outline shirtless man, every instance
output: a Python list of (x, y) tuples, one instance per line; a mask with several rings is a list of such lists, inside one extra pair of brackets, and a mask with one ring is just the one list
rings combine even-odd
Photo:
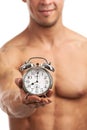
[[(74, 32), (63, 26), (62, 21), (62, 11), (64, 3), (64, 0), (22, 0), (27, 3), (29, 9), (30, 15), (30, 23), (28, 27), (20, 34), (11, 40), (2, 47), (0, 51), (0, 108), (8, 114), (10, 130), (87, 130), (87, 39), (84, 37)], [(40, 56), (45, 58), (52, 62), (52, 64), (56, 71), (52, 74), (54, 83), (51, 91), (50, 89), (47, 94), (47, 98), (35, 96), (34, 95), (30, 96), (30, 95), (25, 99), (26, 94), (22, 88), (22, 75), (18, 68), (32, 56)]]

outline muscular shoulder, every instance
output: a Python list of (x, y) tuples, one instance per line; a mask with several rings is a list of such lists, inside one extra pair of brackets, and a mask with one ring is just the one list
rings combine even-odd
[(87, 41), (87, 38), (80, 34), (67, 28), (66, 29), (66, 33), (68, 38), (72, 40), (70, 41), (83, 42)]
[(84, 56), (87, 61), (87, 38), (80, 34), (69, 29), (66, 29), (66, 36), (68, 40), (67, 41), (69, 46), (72, 47), (73, 47), (73, 49), (80, 52), (83, 56), (83, 58)]
[(4, 44), (0, 50), (0, 52), (6, 62), (10, 65), (15, 67), (18, 66), (19, 62), (21, 62), (21, 59), (22, 55), (21, 57), (22, 51), (22, 42), (20, 41), (23, 41), (21, 35), (21, 34), (17, 36), (12, 39), (6, 43)]
[(69, 43), (73, 44), (75, 47), (78, 47), (84, 50), (87, 48), (87, 38), (80, 34), (71, 30), (67, 29), (67, 36), (69, 40)]
[(83, 52), (84, 56), (86, 59), (87, 61), (87, 38), (77, 33), (75, 33), (75, 43), (78, 49)]
[(27, 45), (29, 49), (29, 47), (30, 39), (26, 28), (25, 30), (16, 36), (5, 44), (4, 45), (1, 49), (2, 52), (9, 63), (10, 64), (13, 66), (18, 66), (20, 64), (22, 64), (20, 63), (24, 60), (23, 59), (24, 52), (26, 52)]

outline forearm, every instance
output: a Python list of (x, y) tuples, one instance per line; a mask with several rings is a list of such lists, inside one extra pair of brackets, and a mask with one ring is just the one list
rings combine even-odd
[(1, 94), (0, 99), (0, 103), (1, 109), (5, 112), (10, 116), (14, 118), (17, 117), (15, 118), (19, 118), (28, 117), (32, 115), (36, 109), (37, 108), (32, 107), (29, 105), (27, 105), (23, 104), (21, 97), (20, 92), (16, 92), (15, 90), (15, 92), (11, 90), (6, 90), (8, 91), (5, 91)]
[(22, 98), (20, 90), (16, 84), (15, 81), (16, 78), (22, 78), (22, 74), (20, 72), (17, 67), (13, 66), (13, 64), (8, 63), (7, 56), (5, 55), (0, 51), (0, 106), (3, 111), (6, 112), (9, 116), (14, 117), (21, 118), (26, 117), (32, 115), (32, 114), (35, 110), (35, 108), (30, 106), (31, 105), (26, 105), (22, 102)]
[(5, 112), (10, 116), (14, 117), (18, 117), (20, 118), (30, 116), (35, 110), (35, 108), (32, 108), (28, 105), (23, 104), (20, 90), (16, 84), (15, 85), (15, 80), (17, 77), (21, 77), (21, 75), (19, 71), (17, 70), (12, 69), (10, 68), (11, 69), (8, 68), (5, 72), (1, 74), (0, 72), (0, 105), (1, 109)]

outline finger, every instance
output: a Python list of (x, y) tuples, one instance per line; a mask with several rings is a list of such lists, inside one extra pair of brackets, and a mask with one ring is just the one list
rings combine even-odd
[(27, 95), (23, 98), (23, 103), (27, 104), (25, 103), (30, 104), (39, 103), (41, 100), (41, 98), (37, 96), (30, 96), (29, 94), (25, 94)]
[(23, 83), (21, 78), (16, 78), (15, 81), (16, 85), (20, 88), (22, 88), (22, 85)]
[(48, 104), (52, 102), (49, 98), (42, 98), (41, 100), (41, 104)]
[(51, 97), (53, 94), (53, 92), (50, 88), (46, 95), (47, 97)]
[(31, 102), (40, 102), (41, 100), (41, 98), (37, 96), (28, 96), (27, 100), (29, 100)]
[(52, 101), (49, 99), (44, 98), (46, 99), (44, 99), (43, 97), (39, 103), (36, 103), (36, 108), (41, 107), (43, 107), (51, 103)]

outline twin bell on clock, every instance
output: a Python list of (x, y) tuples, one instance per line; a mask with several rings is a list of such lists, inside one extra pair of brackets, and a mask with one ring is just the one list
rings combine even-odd
[[(53, 79), (51, 75), (48, 70), (52, 71), (53, 72), (54, 72), (54, 68), (52, 67), (50, 62), (46, 61), (48, 60), (42, 57), (31, 57), (30, 59), (21, 66), (20, 66), (19, 70), (22, 72), (25, 71), (25, 73), (24, 73), (22, 78), (23, 82), (23, 88), (25, 92), (30, 94), (33, 95), (42, 96), (47, 94), (45, 93), (49, 92), (47, 91), (52, 88), (53, 83)], [(45, 61), (43, 63), (35, 62), (37, 63), (31, 62), (31, 60), (35, 60), (37, 59)]]

